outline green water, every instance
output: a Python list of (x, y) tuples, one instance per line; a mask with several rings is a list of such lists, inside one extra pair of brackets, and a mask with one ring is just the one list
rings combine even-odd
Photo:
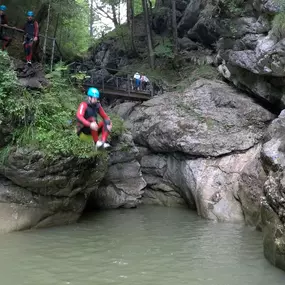
[(181, 209), (157, 207), (141, 207), (133, 210), (116, 210), (90, 214), (82, 219), (78, 224), (62, 227), (14, 233), (0, 236), (0, 275), (1, 285), (20, 285), (24, 284), (33, 285), (62, 285), (66, 284), (77, 285), (125, 284), (174, 285), (186, 284), (191, 285), (251, 285), (285, 285), (285, 272), (277, 269), (270, 265), (263, 257), (261, 233), (240, 225), (214, 223), (198, 218), (195, 213), (185, 209)]

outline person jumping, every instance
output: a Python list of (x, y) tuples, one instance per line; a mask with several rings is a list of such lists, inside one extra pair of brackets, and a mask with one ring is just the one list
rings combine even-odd
[[(93, 140), (97, 148), (103, 147), (105, 149), (110, 147), (110, 144), (106, 142), (109, 134), (112, 128), (112, 124), (110, 119), (98, 101), (100, 97), (100, 93), (98, 89), (92, 87), (88, 89), (87, 94), (88, 98), (87, 101), (81, 102), (78, 108), (76, 116), (77, 118), (77, 134), (81, 140), (88, 141)], [(98, 122), (97, 117), (98, 113), (102, 117), (103, 121)], [(101, 131), (101, 140), (99, 140), (99, 134)]]

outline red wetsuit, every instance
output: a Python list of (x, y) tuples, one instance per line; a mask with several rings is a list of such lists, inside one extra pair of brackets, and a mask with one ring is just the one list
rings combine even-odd
[(33, 60), (32, 59), (33, 41), (36, 36), (38, 39), (39, 31), (39, 26), (37, 21), (33, 20), (31, 21), (27, 21), (23, 29), (25, 33), (24, 46), (26, 56), (26, 60), (29, 61)]
[[(76, 116), (77, 118), (77, 133), (79, 136), (82, 132), (83, 133), (87, 135), (92, 135), (94, 142), (98, 142), (98, 135), (99, 131), (102, 131), (102, 142), (106, 142), (109, 132), (106, 126), (111, 124), (110, 118), (108, 116), (105, 112), (100, 103), (91, 104), (86, 102), (83, 102), (79, 105)], [(96, 122), (98, 125), (98, 131), (91, 130), (90, 127), (91, 122)], [(97, 118), (98, 113), (102, 118), (104, 120), (98, 123)]]

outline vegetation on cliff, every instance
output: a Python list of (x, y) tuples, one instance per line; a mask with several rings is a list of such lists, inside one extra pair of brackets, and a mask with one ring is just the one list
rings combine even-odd
[[(2, 119), (14, 129), (12, 139), (9, 146), (27, 146), (41, 150), (49, 156), (62, 155), (66, 156), (70, 155), (78, 157), (88, 157), (98, 155), (92, 146), (92, 144), (79, 140), (75, 131), (75, 116), (76, 110), (79, 104), (83, 99), (83, 94), (72, 86), (68, 80), (62, 76), (62, 67), (58, 66), (49, 76), (51, 82), (50, 86), (42, 91), (33, 91), (22, 88), (19, 84), (15, 73), (13, 69), (13, 64), (9, 57), (6, 53), (0, 52), (0, 64), (3, 68), (0, 71), (0, 112), (2, 115)], [(117, 117), (111, 115), (113, 126), (112, 136), (119, 135), (123, 130), (123, 122)]]

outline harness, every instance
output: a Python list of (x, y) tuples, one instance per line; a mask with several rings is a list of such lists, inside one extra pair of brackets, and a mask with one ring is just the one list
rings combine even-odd
[(33, 41), (34, 35), (34, 30), (35, 28), (34, 21), (32, 21), (28, 22), (30, 21), (26, 22), (24, 32), (25, 30), (25, 42), (28, 43)]
[[(2, 25), (4, 22), (5, 24), (5, 15), (4, 14), (0, 16), (0, 25)], [(3, 33), (3, 27), (1, 26), (0, 29), (0, 37)]]
[[(99, 111), (100, 105), (100, 103), (93, 104), (87, 103), (87, 109), (85, 111), (84, 118), (89, 121), (91, 118), (95, 118), (96, 123), (98, 122), (97, 120), (97, 116)], [(77, 119), (77, 134), (80, 135), (80, 134), (85, 127), (81, 122), (81, 121)]]

